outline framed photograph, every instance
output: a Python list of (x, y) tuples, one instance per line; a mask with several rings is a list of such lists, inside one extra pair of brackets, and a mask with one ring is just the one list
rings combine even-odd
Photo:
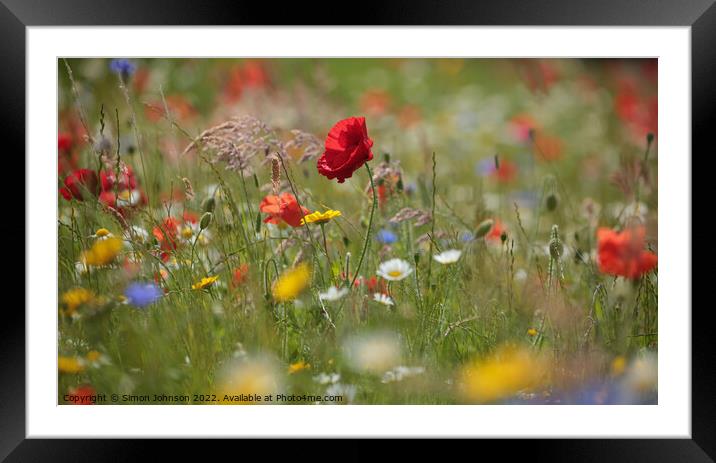
[(117, 438), (383, 437), (547, 438), (529, 443), (530, 451), (560, 445), (559, 459), (584, 461), (673, 459), (711, 462), (715, 454), (713, 344), (703, 315), (692, 309), (692, 150), (711, 147), (707, 116), (713, 111), (716, 13), (712, 0), (681, 2), (455, 2), (441, 6), (419, 1), (409, 11), (383, 5), (367, 8), (342, 25), (282, 25), (298, 8), (211, 3), (4, 2), (0, 12), (4, 34), (3, 119), (10, 135), (25, 152), (26, 312), (8, 310), (1, 340), (5, 368), (0, 406), (0, 456), (14, 462), (112, 452), (129, 458), (137, 449)]

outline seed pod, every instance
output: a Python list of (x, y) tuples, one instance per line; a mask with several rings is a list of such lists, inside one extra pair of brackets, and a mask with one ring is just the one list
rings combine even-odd
[(215, 208), (215, 200), (213, 196), (209, 196), (211, 197), (208, 197), (203, 201), (202, 208), (204, 212), (213, 212)]
[(549, 243), (549, 250), (551, 258), (555, 260), (559, 260), (563, 253), (563, 244), (560, 238), (557, 225), (553, 225), (552, 228), (551, 235)]
[(546, 207), (549, 212), (554, 211), (557, 207), (558, 203), (558, 199), (556, 195), (552, 194), (551, 194), (547, 196), (546, 201)]
[(484, 237), (491, 229), (492, 228), (494, 223), (492, 219), (487, 219), (480, 223), (477, 228), (475, 232), (475, 237), (479, 239), (480, 238)]
[(210, 212), (205, 212), (202, 216), (200, 222), (200, 229), (203, 230), (207, 228), (208, 228), (211, 223), (213, 216), (214, 215)]

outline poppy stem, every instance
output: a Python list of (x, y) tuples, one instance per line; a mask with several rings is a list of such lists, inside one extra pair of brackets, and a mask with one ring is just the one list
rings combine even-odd
[(372, 203), (368, 226), (361, 255), (357, 264), (354, 275), (349, 288), (353, 287), (358, 276), (367, 250), (370, 238), (375, 210), (377, 205), (377, 197), (372, 173), (367, 161), (365, 165), (368, 172), (372, 194)]

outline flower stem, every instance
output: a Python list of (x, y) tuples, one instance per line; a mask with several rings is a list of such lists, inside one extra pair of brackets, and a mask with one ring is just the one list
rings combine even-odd
[(368, 172), (372, 194), (372, 203), (368, 226), (362, 251), (352, 280), (349, 288), (353, 287), (358, 276), (367, 250), (370, 240), (370, 235), (371, 233), (374, 215), (377, 203), (377, 199), (375, 187), (371, 170), (368, 163), (364, 163)]

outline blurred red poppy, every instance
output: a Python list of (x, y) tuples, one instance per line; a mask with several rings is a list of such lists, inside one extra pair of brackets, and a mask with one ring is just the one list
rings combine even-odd
[(95, 196), (99, 193), (99, 184), (96, 172), (89, 169), (79, 169), (74, 171), (64, 179), (64, 187), (60, 188), (59, 192), (66, 200), (70, 200), (73, 198), (82, 201), (88, 198), (88, 194)]
[(245, 282), (247, 278), (249, 270), (249, 267), (247, 263), (244, 263), (234, 270), (232, 274), (232, 283), (235, 287), (239, 286)]
[(485, 235), (485, 239), (489, 241), (501, 241), (502, 232), (506, 232), (506, 228), (503, 223), (499, 219), (495, 218), (492, 226), (489, 232)]
[(501, 183), (508, 183), (514, 180), (517, 174), (517, 165), (513, 162), (509, 160), (505, 159), (500, 159), (499, 163), (499, 167), (493, 170), (491, 176)]
[(635, 279), (654, 268), (657, 264), (657, 257), (654, 253), (644, 250), (646, 230), (644, 226), (637, 226), (618, 232), (604, 227), (597, 229), (598, 251), (598, 264), (600, 272), (612, 275)]
[(69, 389), (67, 395), (71, 403), (77, 405), (94, 405), (97, 392), (91, 385), (87, 384), (83, 384)]

